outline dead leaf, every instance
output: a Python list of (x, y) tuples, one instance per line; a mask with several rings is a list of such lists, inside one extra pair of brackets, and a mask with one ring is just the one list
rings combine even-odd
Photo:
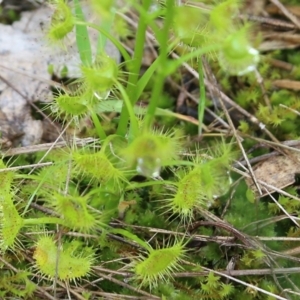
[[(275, 156), (271, 157), (260, 164), (254, 166), (253, 170), (255, 177), (258, 181), (262, 181), (279, 189), (282, 189), (293, 184), (295, 181), (295, 174), (300, 171), (300, 159), (299, 155), (293, 153), (292, 155), (288, 156)], [(264, 195), (260, 196), (256, 187), (252, 179), (247, 177), (246, 182), (248, 186), (257, 196), (261, 197), (267, 195), (266, 188), (261, 185), (259, 185)], [(268, 188), (268, 192), (271, 193), (275, 192), (275, 189)]]

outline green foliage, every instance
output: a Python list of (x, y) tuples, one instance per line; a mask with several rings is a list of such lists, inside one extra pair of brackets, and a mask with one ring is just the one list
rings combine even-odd
[[(12, 188), (12, 184), (14, 177), (14, 172), (8, 170), (3, 172), (1, 172), (0, 175), (0, 186), (2, 192), (3, 190), (4, 194), (6, 193), (10, 193), (10, 192)], [(6, 166), (2, 159), (0, 161), (0, 167), (2, 170), (6, 168)]]
[[(298, 212), (300, 207), (300, 204), (297, 200), (286, 197), (282, 195), (280, 195), (278, 201), (278, 202), (289, 214), (293, 214)], [(275, 203), (269, 203), (268, 206), (270, 210), (273, 214), (277, 214), (281, 212), (281, 210), (279, 206)], [(290, 193), (293, 194), (295, 193)]]
[(261, 105), (259, 105), (257, 115), (263, 122), (267, 124), (271, 124), (274, 126), (279, 126), (284, 120), (284, 119), (281, 115), (282, 109), (279, 107), (274, 107), (274, 108), (270, 113), (270, 109), (268, 107)]
[(210, 21), (213, 26), (217, 31), (226, 33), (230, 32), (235, 31), (235, 26), (233, 22), (232, 21), (232, 17), (238, 14), (238, 9), (239, 1), (235, 0), (228, 0), (230, 1), (225, 1), (221, 2), (213, 8), (210, 14)]
[[(193, 218), (194, 211), (201, 211), (205, 210), (211, 206), (216, 198), (226, 193), (230, 187), (231, 181), (228, 170), (231, 158), (230, 147), (221, 144), (214, 146), (215, 155), (210, 160), (204, 160), (200, 158), (196, 158), (192, 165), (175, 171), (177, 180), (174, 183), (172, 197), (168, 199), (165, 207), (175, 215), (179, 215), (184, 222), (190, 222)], [(219, 158), (218, 156), (218, 152), (221, 152)]]
[(176, 136), (176, 133), (150, 132), (143, 132), (138, 136), (125, 148), (121, 149), (120, 153), (126, 161), (129, 167), (135, 168), (137, 172), (145, 176), (150, 177), (156, 177), (160, 175), (161, 167), (169, 165), (177, 160), (181, 147), (180, 142)]
[(74, 117), (81, 116), (87, 114), (88, 110), (88, 107), (83, 103), (82, 102), (81, 97), (64, 94), (65, 95), (60, 95), (54, 99), (56, 100), (55, 101), (53, 105), (53, 109), (56, 113), (57, 111), (57, 116), (63, 115), (64, 116), (68, 119), (69, 116)]
[(24, 220), (20, 216), (14, 204), (12, 199), (12, 195), (8, 193), (9, 194), (3, 194), (1, 198), (0, 211), (1, 211), (0, 236), (0, 250), (5, 250), (8, 248), (13, 248), (15, 242), (18, 234), (20, 230), (24, 225)]
[(91, 151), (87, 150), (81, 151), (75, 151), (72, 155), (77, 172), (79, 172), (84, 175), (103, 184), (111, 184), (115, 187), (119, 187), (122, 183), (127, 181), (125, 174), (125, 170), (120, 169), (114, 164), (113, 160), (108, 157), (103, 149), (99, 151)]
[[(4, 251), (9, 248), (13, 248), (14, 244), (15, 244), (16, 238), (21, 228), (23, 227), (24, 223), (23, 219), (20, 216), (13, 202), (12, 184), (14, 176), (14, 172), (9, 171), (1, 173), (1, 190), (2, 192), (0, 200), (0, 252)], [(2, 169), (5, 169), (6, 167), (2, 160), (1, 161)]]
[(193, 6), (185, 5), (179, 6), (175, 8), (174, 21), (173, 27), (176, 35), (181, 42), (191, 47), (201, 47), (213, 44), (221, 46), (216, 47), (218, 61), (222, 68), (231, 74), (241, 75), (254, 70), (259, 60), (259, 52), (251, 46), (251, 42), (249, 41), (250, 29), (249, 25), (242, 26), (233, 22), (233, 16), (238, 14), (239, 1), (233, 0), (228, 0), (218, 3), (208, 14), (207, 10), (198, 8)]
[(240, 124), (238, 128), (242, 133), (248, 133), (250, 129), (249, 125), (248, 123), (244, 121), (240, 121)]
[(100, 1), (95, 0), (91, 0), (91, 2), (92, 6), (101, 17), (105, 19), (110, 17), (111, 14), (113, 9), (114, 9), (114, 0), (104, 0), (100, 2)]
[(230, 71), (231, 74), (243, 75), (244, 74), (254, 70), (256, 66), (259, 61), (259, 53), (256, 49), (252, 48), (248, 40), (249, 28), (245, 27), (231, 34), (225, 39), (222, 50), (219, 56), (219, 61), (222, 67), (226, 70)]
[(204, 44), (208, 38), (208, 32), (206, 28), (209, 19), (209, 15), (204, 13), (198, 9), (191, 6), (179, 6), (175, 8), (174, 17), (174, 30), (178, 38), (184, 43), (190, 46), (194, 47), (198, 47)]
[(247, 88), (249, 89), (243, 89), (239, 91), (238, 92), (236, 98), (237, 103), (238, 103), (244, 108), (248, 108), (252, 106), (254, 104), (256, 105), (261, 96), (261, 92), (256, 88), (251, 89)]
[(37, 270), (53, 280), (57, 273), (57, 275), (60, 280), (70, 280), (74, 281), (84, 276), (88, 275), (91, 271), (91, 267), (94, 259), (91, 250), (87, 248), (83, 248), (81, 242), (74, 240), (70, 242), (64, 242), (61, 252), (55, 243), (52, 237), (44, 236), (37, 241), (35, 250), (33, 257), (35, 260), (35, 266)]
[(136, 280), (139, 281), (141, 286), (150, 286), (150, 289), (157, 286), (159, 281), (166, 281), (171, 278), (173, 272), (180, 269), (180, 261), (184, 258), (185, 254), (184, 245), (183, 241), (173, 243), (175, 244), (171, 246), (168, 245), (160, 249), (149, 249), (148, 257), (141, 256), (133, 262), (133, 268), (135, 275)]
[(30, 275), (30, 273), (25, 271), (17, 272), (19, 273), (14, 274), (8, 271), (4, 272), (1, 272), (0, 285), (0, 296), (4, 299), (8, 297), (9, 295), (13, 295), (14, 297), (18, 297), (23, 299), (28, 297), (32, 297), (33, 294), (36, 288), (35, 284), (28, 279)]
[[(266, 276), (243, 277), (244, 282), (254, 284), (246, 288), (216, 275), (213, 270), (225, 271), (230, 257), (237, 257), (236, 270), (288, 266), (290, 262), (281, 254), (279, 259), (272, 251), (290, 248), (289, 243), (259, 241), (258, 236), (275, 237), (282, 235), (285, 229), (289, 237), (298, 237), (300, 233), (286, 221), (284, 229), (278, 229), (276, 223), (282, 212), (278, 206), (265, 200), (257, 201), (255, 195), (233, 171), (232, 162), (241, 155), (234, 150), (234, 138), (240, 138), (246, 151), (255, 144), (247, 135), (257, 134), (249, 120), (234, 119), (236, 113), (229, 109), (230, 116), (239, 126), (239, 131), (218, 128), (217, 133), (203, 125), (204, 111), (213, 101), (207, 101), (204, 78), (210, 75), (200, 61), (216, 57), (212, 64), (213, 74), (238, 105), (250, 112), (279, 136), (295, 136), (300, 124), (296, 114), (280, 104), (287, 106), (295, 111), (300, 109), (300, 103), (294, 93), (282, 90), (265, 95), (255, 74), (250, 73), (243, 77), (231, 77), (256, 70), (259, 60), (259, 53), (253, 46), (253, 27), (247, 23), (243, 24), (237, 19), (242, 3), (235, 0), (208, 2), (210, 10), (187, 3), (180, 5), (171, 0), (156, 2), (149, 0), (127, 2), (126, 6), (138, 14), (136, 31), (122, 24), (129, 18), (121, 12), (115, 15), (118, 7), (115, 1), (90, 1), (100, 18), (99, 24), (86, 23), (80, 0), (74, 0), (72, 5), (67, 1), (55, 0), (55, 10), (47, 35), (51, 42), (62, 42), (75, 27), (81, 74), (73, 88), (59, 91), (50, 107), (55, 120), (69, 122), (76, 128), (82, 120), (92, 125), (99, 141), (83, 146), (70, 145), (63, 150), (52, 150), (14, 161), (14, 166), (27, 163), (46, 161), (52, 164), (31, 172), (9, 170), (1, 159), (0, 186), (1, 190), (0, 205), (0, 293), (1, 297), (33, 297), (36, 286), (49, 286), (60, 281), (65, 282), (69, 290), (75, 282), (86, 298), (93, 298), (93, 291), (127, 295), (152, 294), (163, 299), (236, 299), (242, 295), (243, 299), (272, 299), (257, 292), (255, 285), (277, 295), (300, 281), (295, 276), (276, 278), (282, 289)], [(190, 132), (184, 122), (191, 119), (168, 110), (175, 106), (173, 91), (164, 91), (166, 82), (184, 82), (181, 68), (184, 63), (196, 64), (198, 68), (200, 95), (198, 123), (198, 133), (204, 139), (195, 146), (191, 138), (182, 136), (181, 131)], [(148, 32), (153, 33), (159, 52), (158, 56), (146, 71), (141, 66)], [(126, 37), (135, 33), (133, 56), (128, 55), (127, 50), (110, 32), (119, 26), (123, 26), (119, 36)], [(270, 86), (272, 79), (281, 79), (281, 73), (273, 69), (266, 58), (258, 68), (263, 77), (267, 77), (266, 86)], [(107, 38), (111, 40), (123, 55), (124, 63), (118, 63), (104, 51)], [(290, 214), (298, 214), (299, 202), (280, 195), (278, 202)], [(92, 54), (87, 27), (99, 30), (99, 41), (95, 55)], [(182, 44), (185, 49), (177, 59), (172, 59), (170, 53), (174, 48), (179, 54)], [(225, 136), (219, 143), (213, 143), (210, 136)], [(270, 105), (265, 101), (269, 95)], [(239, 87), (233, 90), (232, 83)], [(218, 118), (224, 117), (221, 111)]]
[(49, 29), (48, 33), (48, 37), (50, 41), (57, 42), (61, 40), (66, 37), (66, 35), (72, 31), (74, 27), (74, 18), (70, 7), (66, 2), (65, 0), (55, 0), (54, 3), (55, 7), (55, 11), (52, 17), (51, 22), (51, 26)]
[(118, 67), (115, 60), (104, 54), (97, 56), (94, 66), (88, 66), (82, 65), (81, 69), (83, 77), (83, 81), (87, 90), (91, 90), (93, 93), (110, 91), (117, 79), (118, 73)]
[(89, 209), (87, 201), (87, 197), (73, 196), (64, 196), (56, 193), (51, 201), (51, 206), (53, 206), (56, 212), (58, 212), (64, 219), (64, 224), (68, 227), (76, 230), (77, 229), (82, 232), (88, 232), (97, 226), (97, 214)]
[(201, 299), (227, 299), (234, 293), (234, 289), (233, 285), (229, 284), (225, 284), (221, 281), (219, 276), (217, 276), (212, 272), (210, 272), (208, 276), (205, 279), (205, 281), (201, 282), (201, 286), (200, 295)]
[(261, 267), (261, 266), (263, 263), (263, 258), (267, 257), (266, 256), (266, 255), (261, 249), (257, 249), (255, 250), (246, 252), (241, 259), (241, 261), (246, 267), (257, 268)]

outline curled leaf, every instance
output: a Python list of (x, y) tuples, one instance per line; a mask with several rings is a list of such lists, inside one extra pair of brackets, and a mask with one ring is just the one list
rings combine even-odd
[(245, 27), (229, 35), (224, 42), (221, 50), (218, 57), (219, 62), (222, 68), (229, 73), (235, 75), (242, 75), (255, 70), (256, 66), (259, 61), (259, 52), (250, 45), (249, 39), (248, 35), (249, 35), (248, 29), (249, 28)]
[(57, 277), (61, 280), (76, 280), (82, 277), (86, 276), (90, 273), (93, 260), (93, 255), (85, 253), (85, 249), (80, 250), (80, 245), (75, 241), (65, 243), (59, 253), (57, 246), (52, 237), (48, 236), (44, 236), (39, 239), (36, 245), (36, 248), (33, 256), (35, 260), (36, 268), (43, 274), (47, 276), (52, 279), (54, 279), (57, 271)]
[(64, 0), (56, 0), (56, 8), (51, 20), (51, 25), (48, 32), (48, 38), (52, 41), (59, 41), (63, 39), (67, 34), (73, 30), (74, 26), (74, 21), (71, 9), (68, 5)]
[(172, 273), (177, 270), (181, 269), (180, 261), (184, 258), (185, 254), (185, 244), (181, 241), (176, 243), (172, 246), (167, 246), (163, 248), (157, 249), (153, 249), (149, 252), (147, 257), (141, 256), (138, 260), (134, 261), (133, 265), (133, 269), (135, 274), (135, 279), (139, 281), (141, 286), (149, 286), (150, 289), (156, 287), (160, 281), (166, 281), (172, 277)]

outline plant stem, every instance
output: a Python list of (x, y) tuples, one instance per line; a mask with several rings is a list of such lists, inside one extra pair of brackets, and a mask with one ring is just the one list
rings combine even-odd
[[(110, 32), (113, 25), (113, 23), (115, 19), (115, 9), (112, 9), (111, 13), (109, 18), (103, 20), (100, 27), (106, 32)], [(107, 40), (107, 36), (105, 35), (100, 31), (99, 32), (97, 47), (97, 54), (101, 54), (101, 53), (105, 52), (105, 47)]]
[(76, 24), (83, 25), (87, 26), (94, 29), (98, 31), (104, 36), (111, 41), (120, 52), (124, 59), (125, 59), (125, 63), (128, 67), (129, 64), (131, 66), (130, 60), (131, 60), (129, 55), (126, 50), (123, 46), (118, 40), (118, 39), (113, 36), (107, 31), (102, 27), (94, 24), (93, 23), (77, 21)]
[(161, 31), (157, 37), (160, 46), (159, 63), (159, 67), (157, 70), (157, 74), (152, 91), (147, 113), (146, 112), (144, 130), (149, 130), (152, 126), (153, 120), (155, 115), (155, 111), (158, 105), (159, 98), (160, 98), (163, 92), (164, 83), (166, 76), (166, 71), (168, 64), (168, 50), (169, 30), (173, 20), (173, 14), (174, 0), (166, 0), (165, 16), (164, 25)]
[[(83, 65), (88, 65), (88, 66), (92, 64), (92, 54), (89, 36), (87, 29), (87, 26), (85, 25), (76, 24), (76, 41), (80, 57)], [(79, 0), (74, 0), (75, 11), (75, 15), (78, 20), (84, 22), (84, 15), (80, 5)]]
[(24, 225), (32, 225), (49, 224), (57, 224), (64, 225), (65, 223), (63, 219), (52, 217), (41, 217), (39, 218), (34, 218), (24, 219)]
[(128, 96), (125, 90), (122, 85), (118, 82), (116, 82), (116, 84), (121, 94), (125, 104), (124, 106), (126, 107), (128, 113), (130, 118), (130, 122), (131, 128), (129, 136), (131, 137), (135, 137), (138, 133), (139, 127), (138, 129), (138, 124), (137, 119), (134, 112), (133, 105)]
[(91, 114), (92, 119), (96, 129), (97, 133), (99, 137), (102, 141), (106, 139), (106, 135), (105, 131), (104, 131), (102, 126), (97, 115), (93, 110), (93, 109), (90, 108), (89, 110)]
[[(144, 18), (139, 18), (139, 22), (135, 39), (135, 46), (133, 58), (132, 63), (132, 68), (129, 70), (130, 74), (128, 80), (127, 88), (126, 92), (132, 104), (136, 102), (135, 90), (138, 79), (141, 66), (145, 42), (145, 38), (147, 27), (147, 20)], [(125, 136), (127, 131), (127, 124), (129, 116), (129, 113), (126, 106), (127, 105), (123, 105), (121, 114), (118, 126), (117, 133), (118, 135)], [(142, 0), (142, 6), (143, 10), (147, 12), (149, 9), (152, 2), (151, 0)]]

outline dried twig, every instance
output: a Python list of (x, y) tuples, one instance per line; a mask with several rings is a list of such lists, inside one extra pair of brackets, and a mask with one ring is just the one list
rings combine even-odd
[(270, 0), (274, 5), (278, 7), (278, 9), (294, 24), (299, 30), (300, 28), (300, 23), (297, 17), (295, 16), (290, 12), (285, 7), (280, 1), (276, 0)]
[[(245, 270), (241, 270), (219, 271), (221, 273), (226, 275), (237, 276), (265, 275), (278, 274), (295, 274), (300, 273), (300, 269), (299, 267), (295, 267), (293, 268), (275, 268), (271, 270), (272, 269), (253, 269), (249, 270), (249, 269)], [(204, 271), (200, 272), (185, 272), (176, 273), (172, 276), (174, 277), (192, 277), (207, 276), (209, 273), (209, 271)]]
[(296, 26), (294, 24), (280, 20), (268, 17), (257, 16), (251, 15), (240, 15), (239, 17), (244, 20), (244, 19), (248, 19), (250, 21), (260, 23), (260, 24), (275, 28), (282, 30), (292, 30), (296, 29)]
[(75, 145), (83, 147), (83, 146), (97, 142), (98, 140), (93, 138), (77, 139), (76, 138), (69, 141), (62, 141), (54, 143), (47, 143), (23, 147), (13, 148), (6, 150), (7, 151), (2, 150), (2, 157), (6, 157), (18, 155), (25, 154), (33, 153), (41, 151), (46, 151), (50, 149), (54, 149), (67, 147), (70, 145), (75, 144)]

